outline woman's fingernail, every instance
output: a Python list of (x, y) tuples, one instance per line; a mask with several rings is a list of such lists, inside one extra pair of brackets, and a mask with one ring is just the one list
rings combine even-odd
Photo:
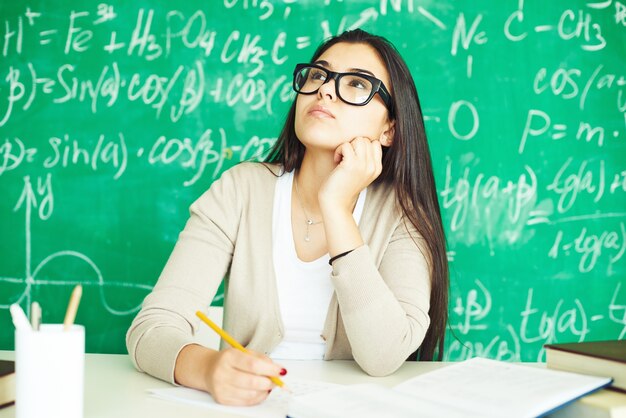
[(287, 370), (283, 368), (282, 368), (280, 372), (280, 375), (283, 376), (287, 374)]
[(272, 390), (271, 389), (266, 392), (269, 394), (270, 394)]

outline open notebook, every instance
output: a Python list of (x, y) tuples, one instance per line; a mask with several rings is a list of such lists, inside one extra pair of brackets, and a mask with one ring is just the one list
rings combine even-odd
[(474, 358), (412, 378), (391, 389), (380, 387), (376, 385), (351, 385), (293, 398), (287, 415), (292, 418), (335, 417), (357, 417), (364, 418), (390, 416), (396, 418), (415, 417), (418, 412), (420, 417), (476, 418), (501, 417), (535, 417), (547, 414), (587, 394), (610, 384), (611, 379), (555, 371), (547, 369), (478, 358)]
[(265, 402), (254, 407), (229, 407), (216, 404), (208, 394), (185, 388), (154, 389), (150, 391), (154, 396), (226, 411), (243, 416), (269, 418), (285, 418), (355, 417), (364, 418), (390, 416), (395, 418), (434, 417), (535, 417), (544, 415), (591, 392), (610, 384), (611, 378), (594, 377), (484, 359), (476, 358), (435, 370), (408, 380), (391, 389), (375, 384), (362, 384), (345, 386), (290, 378), (286, 383), (294, 393), (290, 395), (275, 389)]

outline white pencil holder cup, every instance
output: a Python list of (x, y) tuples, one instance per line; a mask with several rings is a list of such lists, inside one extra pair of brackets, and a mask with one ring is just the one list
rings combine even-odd
[(16, 367), (16, 418), (83, 418), (84, 383), (85, 333), (84, 326), (74, 325), (65, 332), (62, 324), (42, 324), (39, 331), (25, 330), (16, 330), (15, 337)]

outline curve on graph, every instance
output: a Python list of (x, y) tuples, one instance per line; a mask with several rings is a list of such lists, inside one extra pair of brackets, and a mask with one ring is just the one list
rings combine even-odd
[[(105, 282), (102, 274), (99, 268), (90, 258), (79, 252), (67, 250), (54, 253), (43, 259), (35, 269), (32, 276), (34, 280), (33, 283), (39, 285), (72, 285), (81, 284), (85, 286), (97, 286), (99, 291), (100, 300), (107, 311), (115, 315), (127, 315), (138, 311), (141, 305), (141, 301), (135, 306), (129, 309), (123, 310), (116, 309), (108, 303), (105, 293), (105, 287), (124, 287), (149, 291), (153, 288), (147, 285), (111, 282)], [(37, 278), (38, 273), (50, 262), (59, 257), (74, 257), (85, 262), (93, 270), (97, 277), (97, 282), (93, 282), (76, 280), (59, 281), (39, 280)]]

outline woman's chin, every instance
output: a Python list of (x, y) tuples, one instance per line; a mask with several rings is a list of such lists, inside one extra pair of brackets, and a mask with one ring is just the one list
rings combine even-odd
[(332, 139), (324, 138), (316, 138), (311, 140), (301, 141), (307, 150), (310, 151), (323, 152), (334, 153), (337, 148), (344, 142), (340, 141), (339, 142), (336, 138)]

